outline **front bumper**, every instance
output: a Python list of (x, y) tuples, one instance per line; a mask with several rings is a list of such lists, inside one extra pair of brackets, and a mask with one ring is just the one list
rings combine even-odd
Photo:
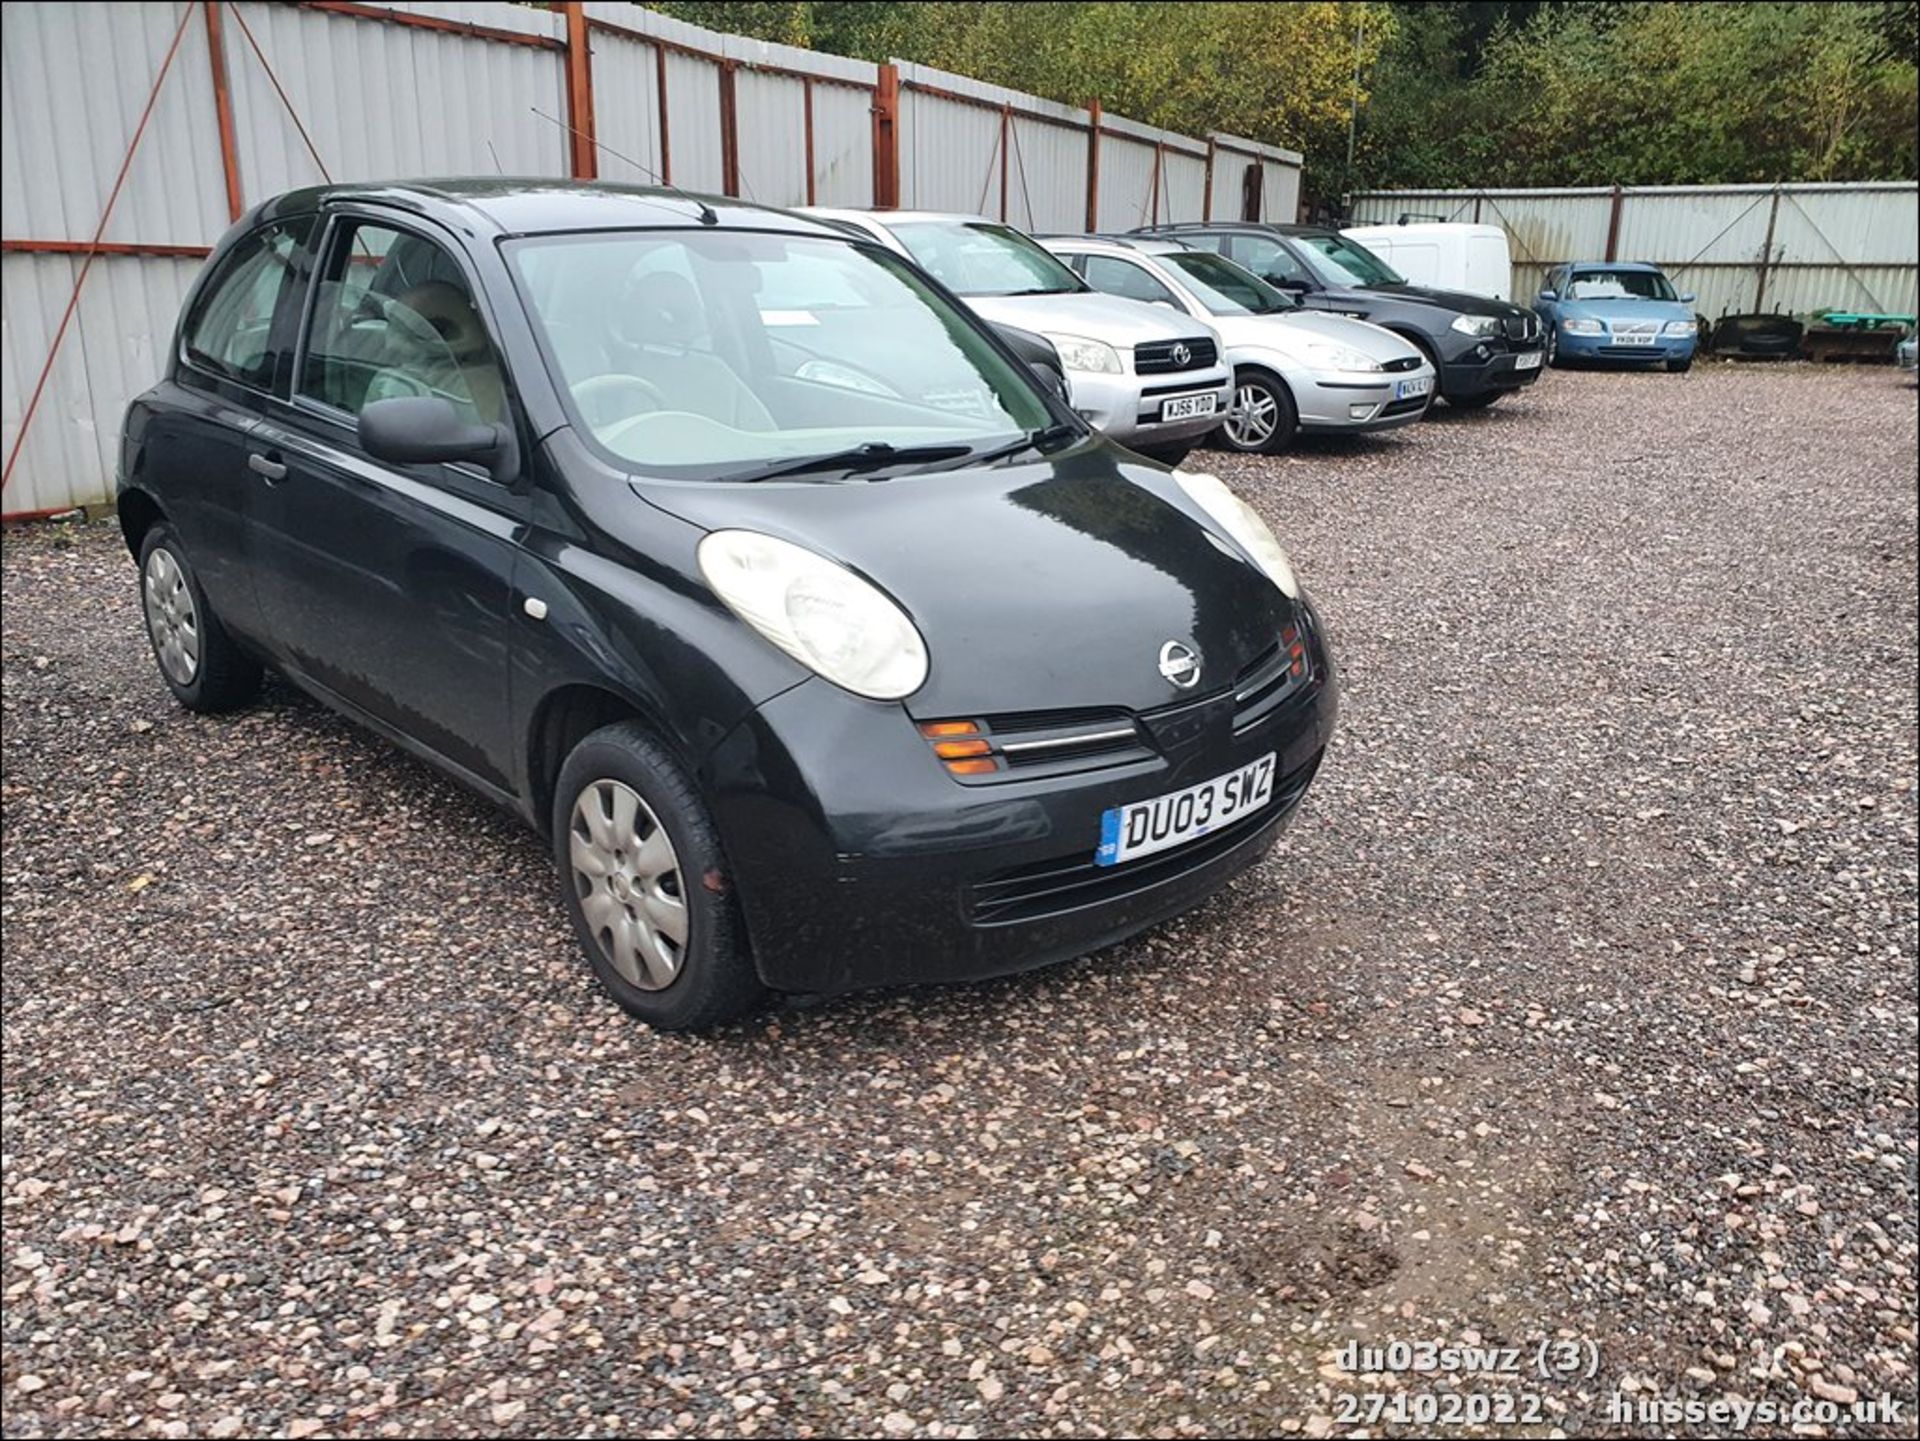
[[(1527, 343), (1496, 340), (1474, 343), (1444, 362), (1441, 368), (1441, 392), (1448, 397), (1463, 397), (1492, 392), (1514, 391), (1537, 382), (1544, 367), (1543, 348), (1539, 341)], [(1531, 361), (1523, 361), (1523, 357), (1532, 357)]]
[[(1099, 431), (1130, 446), (1179, 441), (1209, 433), (1223, 421), (1231, 401), (1231, 375), (1224, 365), (1190, 371), (1149, 375), (1070, 372), (1067, 377), (1072, 407)], [(1164, 403), (1172, 398), (1211, 393), (1216, 397), (1213, 414), (1170, 421), (1159, 420)]]
[(1697, 346), (1697, 335), (1672, 336), (1658, 335), (1650, 345), (1621, 345), (1612, 334), (1570, 334), (1562, 327), (1555, 338), (1560, 360), (1596, 360), (1650, 363), (1685, 360), (1693, 356)]
[[(1314, 674), (1299, 692), (1240, 734), (1233, 734), (1232, 691), (1166, 709), (1198, 722), (1178, 745), (1156, 746), (1150, 758), (1041, 779), (1009, 777), (984, 785), (965, 785), (944, 772), (902, 707), (859, 700), (816, 678), (766, 703), (715, 748), (702, 772), (762, 979), (778, 991), (830, 994), (879, 985), (970, 980), (1023, 970), (1097, 949), (1194, 906), (1262, 858), (1302, 798), (1331, 737), (1337, 717), (1337, 684), (1314, 625)], [(1092, 865), (1106, 809), (1185, 788), (1271, 752), (1277, 753), (1273, 800), (1232, 826), (1162, 853), (1109, 868)]]
[[(1437, 388), (1434, 368), (1423, 363), (1418, 370), (1380, 374), (1326, 371), (1310, 372), (1292, 384), (1301, 431), (1316, 433), (1370, 433), (1415, 423), (1426, 414)], [(1400, 383), (1425, 378), (1431, 383), (1426, 393), (1402, 398), (1395, 394)]]

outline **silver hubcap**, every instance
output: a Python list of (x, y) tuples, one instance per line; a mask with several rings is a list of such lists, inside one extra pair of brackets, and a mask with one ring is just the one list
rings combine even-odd
[(1264, 387), (1252, 384), (1242, 384), (1236, 388), (1234, 400), (1225, 427), (1231, 440), (1242, 447), (1256, 448), (1268, 442), (1274, 435), (1278, 422), (1278, 400)]
[(191, 685), (197, 673), (200, 650), (200, 637), (197, 614), (184, 572), (173, 554), (162, 545), (150, 554), (143, 573), (144, 606), (151, 637), (161, 666), (166, 675), (179, 686)]
[(583, 914), (602, 954), (624, 979), (642, 990), (660, 990), (677, 979), (688, 939), (689, 920), (677, 854), (658, 818), (632, 788), (616, 780), (601, 779), (584, 786), (574, 804), (569, 837), (572, 878)]

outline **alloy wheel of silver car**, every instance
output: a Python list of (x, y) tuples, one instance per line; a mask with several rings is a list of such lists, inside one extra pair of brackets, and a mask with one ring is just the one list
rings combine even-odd
[(198, 613), (184, 571), (174, 555), (162, 545), (150, 552), (143, 573), (143, 603), (151, 639), (160, 663), (167, 676), (179, 686), (191, 686), (199, 669), (201, 641)]
[(1271, 440), (1278, 424), (1278, 400), (1266, 387), (1250, 382), (1244, 382), (1237, 385), (1225, 425), (1229, 438), (1238, 446), (1248, 449), (1259, 449)]
[(590, 782), (578, 793), (571, 816), (569, 850), (573, 883), (586, 923), (606, 959), (627, 982), (642, 990), (662, 990), (677, 980), (689, 937), (689, 916), (677, 853), (658, 817), (637, 792), (620, 781), (602, 778)]

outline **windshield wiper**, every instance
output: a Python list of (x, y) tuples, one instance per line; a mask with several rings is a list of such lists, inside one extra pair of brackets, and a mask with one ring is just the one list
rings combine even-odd
[(898, 447), (886, 442), (868, 442), (845, 450), (800, 458), (725, 478), (734, 481), (751, 482), (824, 471), (843, 471), (851, 474), (896, 464), (940, 461), (970, 456), (973, 448), (963, 444), (934, 444)]
[(1066, 422), (1056, 422), (1030, 432), (1019, 439), (1004, 446), (969, 457), (976, 462), (987, 462), (1005, 458), (1032, 449), (1044, 452), (1056, 444), (1075, 437), (1079, 434), (1079, 428)]

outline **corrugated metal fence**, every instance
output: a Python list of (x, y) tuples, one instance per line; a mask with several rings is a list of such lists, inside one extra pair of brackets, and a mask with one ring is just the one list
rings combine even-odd
[(896, 205), (981, 211), (1032, 229), (1075, 231), (1217, 215), (1293, 219), (1298, 207), (1300, 156), (1222, 134), (1199, 140), (904, 63), (878, 65), (708, 31), (629, 4), (590, 0), (543, 9), (509, 4), (230, 0), (110, 4), (17, 0), (0, 7), (0, 217), (4, 218), (0, 394), (7, 516), (51, 513), (107, 499), (124, 404), (161, 374), (178, 307), (209, 247), (248, 203), (317, 182), (493, 173), (671, 183), (768, 204)]
[(1658, 263), (1708, 318), (1755, 311), (1801, 313), (1824, 308), (1914, 315), (1920, 274), (1920, 185), (1910, 181), (1875, 183), (1374, 192), (1353, 196), (1355, 222), (1393, 223), (1402, 217), (1499, 223), (1509, 233), (1515, 265), (1514, 295), (1531, 297), (1548, 267), (1569, 260), (1640, 260)]

